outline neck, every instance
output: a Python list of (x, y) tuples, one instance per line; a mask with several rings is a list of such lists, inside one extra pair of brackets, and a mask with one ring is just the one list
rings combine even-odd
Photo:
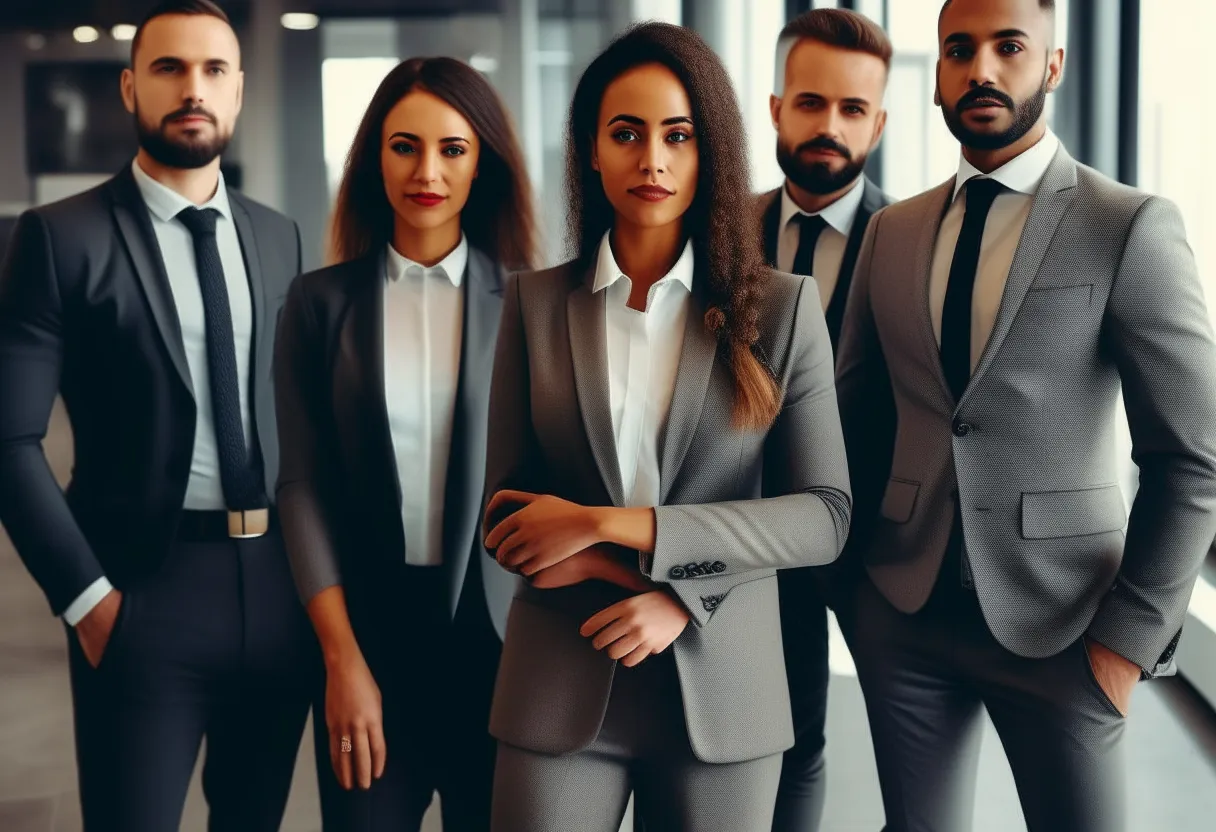
[(398, 215), (395, 219), (395, 225), (392, 243), (395, 250), (404, 257), (425, 267), (430, 267), (439, 263), (451, 253), (460, 244), (461, 234), (460, 216), (458, 215), (440, 227), (422, 229), (406, 224)]
[(786, 183), (787, 191), (794, 202), (801, 210), (809, 214), (818, 213), (840, 200), (856, 186), (857, 180), (855, 179), (840, 189), (830, 194), (816, 194), (803, 189), (787, 178)]
[(965, 159), (980, 172), (988, 174), (1006, 164), (1036, 145), (1046, 134), (1046, 119), (1040, 119), (1025, 136), (1007, 147), (993, 150), (979, 150), (964, 146), (961, 151)]
[(684, 241), (682, 222), (678, 221), (659, 227), (642, 227), (628, 223), (618, 215), (611, 234), (611, 243), (614, 256), (623, 273), (629, 277), (635, 290), (644, 297), (651, 287), (670, 271), (682, 253)]
[(170, 167), (159, 163), (141, 148), (137, 156), (137, 162), (143, 172), (156, 181), (172, 190), (196, 205), (202, 205), (211, 199), (218, 189), (220, 162), (218, 157), (206, 166), (194, 169), (186, 169)]

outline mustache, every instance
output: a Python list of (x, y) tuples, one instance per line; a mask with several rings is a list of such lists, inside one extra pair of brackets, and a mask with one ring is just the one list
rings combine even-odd
[(216, 123), (216, 118), (213, 113), (201, 107), (186, 106), (165, 116), (162, 121), (162, 125), (166, 125), (172, 121), (180, 118), (191, 117), (202, 117), (214, 124)]
[(989, 87), (978, 87), (970, 90), (960, 97), (954, 108), (959, 111), (972, 107), (978, 102), (986, 100), (993, 100), (1008, 109), (1015, 109), (1015, 102), (1009, 95), (997, 89)]
[(847, 147), (825, 136), (821, 136), (803, 143), (797, 146), (794, 153), (800, 153), (806, 150), (824, 150), (833, 151), (839, 154), (847, 161), (852, 161), (852, 155)]

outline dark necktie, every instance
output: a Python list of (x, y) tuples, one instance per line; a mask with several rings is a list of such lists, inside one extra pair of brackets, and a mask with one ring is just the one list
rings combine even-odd
[(222, 488), (228, 510), (246, 510), (266, 507), (266, 501), (258, 465), (246, 448), (241, 408), (233, 326), (226, 283), (216, 236), (216, 223), (220, 213), (214, 209), (186, 208), (176, 216), (192, 234), (199, 282), (204, 307), (206, 340), (213, 418), (216, 437)]
[(973, 178), (966, 183), (966, 201), (965, 214), (953, 257), (942, 311), (940, 353), (945, 377), (957, 403), (961, 400), (971, 377), (971, 324), (974, 288), (982, 238), (987, 216), (995, 198), (1003, 187), (1000, 183), (991, 179)]
[(798, 245), (791, 270), (794, 275), (812, 275), (814, 254), (819, 237), (827, 225), (822, 216), (815, 215), (797, 214), (796, 219), (800, 229)]

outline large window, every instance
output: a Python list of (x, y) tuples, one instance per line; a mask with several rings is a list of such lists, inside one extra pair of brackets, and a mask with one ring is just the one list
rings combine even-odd
[(1140, 76), (1138, 186), (1173, 200), (1182, 211), (1190, 244), (1195, 253), (1211, 312), (1216, 308), (1216, 208), (1212, 203), (1212, 194), (1216, 193), (1216, 160), (1210, 151), (1216, 144), (1216, 118), (1209, 103), (1216, 74), (1207, 51), (1216, 35), (1216, 4), (1210, 0), (1157, 0), (1145, 5), (1141, 18), (1141, 67)]

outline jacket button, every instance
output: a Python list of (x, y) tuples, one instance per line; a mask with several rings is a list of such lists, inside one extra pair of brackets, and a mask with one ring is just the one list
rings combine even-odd
[(973, 428), (973, 426), (969, 423), (956, 418), (952, 424), (952, 430), (955, 436), (960, 437), (965, 437), (969, 435)]

